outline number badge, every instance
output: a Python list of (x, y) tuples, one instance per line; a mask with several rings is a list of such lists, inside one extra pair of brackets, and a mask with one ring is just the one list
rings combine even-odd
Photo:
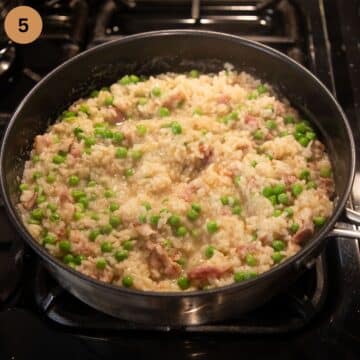
[(27, 6), (19, 6), (12, 9), (7, 15), (5, 19), (4, 26), (5, 31), (8, 37), (14, 42), (20, 44), (28, 44), (36, 40), (40, 36), (42, 29), (43, 24), (41, 17), (37, 11), (31, 7)]

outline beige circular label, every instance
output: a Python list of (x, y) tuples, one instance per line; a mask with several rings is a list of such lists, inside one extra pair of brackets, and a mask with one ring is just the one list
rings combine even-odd
[(7, 35), (10, 39), (16, 43), (23, 44), (27, 44), (32, 42), (37, 39), (40, 35), (42, 30), (43, 23), (41, 17), (38, 12), (34, 9), (28, 6), (19, 6), (12, 9), (7, 15), (5, 19), (4, 25), (5, 31)]

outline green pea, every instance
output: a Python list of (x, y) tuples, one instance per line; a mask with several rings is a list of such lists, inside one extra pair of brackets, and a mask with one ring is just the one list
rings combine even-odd
[(86, 193), (83, 191), (82, 190), (74, 189), (71, 193), (74, 200), (77, 202), (83, 197), (86, 197)]
[(138, 126), (137, 124), (136, 130), (138, 135), (141, 136), (145, 136), (146, 132), (147, 134), (147, 129), (145, 125), (143, 124), (139, 124)]
[(94, 90), (90, 93), (90, 97), (93, 98), (97, 97), (99, 95), (99, 91), (98, 90)]
[(106, 97), (104, 101), (104, 105), (106, 106), (110, 106), (113, 105), (114, 98), (111, 94), (111, 96)]
[(72, 118), (76, 116), (77, 114), (75, 112), (71, 111), (64, 111), (62, 114), (62, 119)]
[(122, 132), (113, 132), (113, 137), (112, 135), (113, 142), (117, 143), (121, 143), (124, 140), (125, 136)]
[(115, 154), (116, 158), (126, 158), (127, 156), (128, 151), (127, 150), (125, 147), (119, 147), (118, 149), (117, 147)]
[(42, 194), (43, 195), (39, 195), (36, 200), (36, 202), (38, 205), (46, 201), (46, 196)]
[(282, 193), (277, 196), (277, 199), (279, 203), (284, 205), (288, 205), (289, 201), (288, 195), (286, 193)]
[(73, 262), (74, 262), (74, 258), (72, 254), (66, 254), (63, 258), (63, 262), (67, 264), (69, 264)]
[(81, 212), (77, 211), (75, 211), (73, 215), (73, 219), (76, 221), (80, 220), (83, 216), (83, 214)]
[(255, 90), (251, 92), (247, 97), (248, 100), (253, 100), (257, 98), (259, 94), (258, 94), (257, 90)]
[(232, 214), (236, 215), (240, 215), (242, 211), (242, 207), (239, 205), (235, 205), (232, 210)]
[(273, 213), (273, 214), (274, 217), (278, 217), (282, 215), (282, 210), (280, 209), (275, 209)]
[(212, 257), (213, 257), (215, 250), (215, 248), (214, 247), (210, 245), (211, 246), (208, 246), (205, 250), (205, 257), (209, 259)]
[(84, 137), (84, 142), (85, 146), (90, 147), (96, 144), (96, 139), (92, 137), (86, 137), (85, 139)]
[(183, 226), (179, 226), (176, 230), (176, 236), (182, 237), (186, 235), (187, 233), (187, 229)]
[(224, 205), (229, 205), (229, 197), (227, 196), (222, 196), (220, 199), (220, 200), (222, 204), (222, 205), (226, 206)]
[(296, 223), (292, 223), (289, 229), (292, 234), (294, 234), (299, 230), (300, 226), (300, 225)]
[(309, 139), (305, 137), (301, 137), (299, 140), (299, 143), (304, 147), (305, 147), (309, 144), (310, 140)]
[(194, 69), (189, 72), (189, 77), (194, 78), (198, 78), (199, 76), (199, 71)]
[(193, 115), (199, 115), (199, 116), (203, 115), (203, 111), (199, 108), (195, 108), (193, 112)]
[(149, 220), (150, 224), (154, 226), (157, 226), (160, 219), (160, 215), (152, 215)]
[(133, 284), (133, 280), (132, 276), (128, 275), (126, 276), (124, 276), (122, 280), (122, 284), (123, 286), (128, 288), (132, 286)]
[(114, 196), (114, 192), (108, 189), (109, 190), (105, 190), (104, 192), (104, 196), (107, 198), (110, 198)]
[(294, 120), (294, 116), (290, 115), (286, 115), (284, 118), (284, 123), (286, 124), (290, 124), (294, 123), (295, 119)]
[(285, 187), (286, 189), (285, 185), (280, 183), (281, 184), (276, 184), (273, 188), (273, 194), (277, 195), (281, 194), (285, 192)]
[(70, 175), (68, 182), (70, 186), (75, 186), (79, 184), (80, 180), (78, 176), (74, 175), (72, 175), (71, 177)]
[(327, 167), (324, 167), (320, 168), (320, 169), (319, 173), (321, 177), (329, 178), (331, 175), (331, 168)]
[(99, 258), (96, 262), (96, 268), (100, 270), (104, 270), (107, 264), (106, 260), (103, 258)]
[(88, 115), (90, 115), (90, 110), (89, 106), (85, 104), (81, 104), (79, 108), (79, 112), (80, 111)]
[(262, 140), (264, 137), (264, 133), (260, 130), (259, 129), (257, 130), (253, 133), (253, 138), (256, 140)]
[(143, 202), (142, 205), (147, 211), (150, 210), (152, 209), (150, 208), (152, 208), (150, 203), (148, 202)]
[(134, 246), (134, 241), (130, 239), (129, 240), (125, 240), (122, 244), (123, 249), (127, 251), (129, 251), (133, 250)]
[(124, 171), (124, 176), (127, 178), (133, 176), (135, 172), (133, 168), (129, 168)]
[(302, 192), (303, 190), (303, 186), (300, 184), (294, 184), (291, 189), (292, 193), (295, 197), (299, 196)]
[(313, 218), (313, 222), (315, 226), (320, 227), (324, 225), (326, 221), (326, 218), (323, 216), (316, 216)]
[(265, 125), (268, 129), (273, 130), (277, 128), (277, 125), (275, 121), (273, 120), (267, 120), (265, 123)]
[(35, 154), (32, 158), (32, 162), (35, 163), (39, 162), (40, 160), (40, 156), (36, 154), (36, 156)]
[(177, 122), (172, 122), (171, 124), (171, 128), (172, 132), (174, 135), (178, 135), (182, 133), (182, 129), (181, 125)]
[(170, 114), (170, 110), (166, 107), (160, 107), (159, 110), (159, 116), (162, 117), (168, 117)]
[(272, 257), (274, 263), (276, 264), (281, 262), (285, 257), (285, 255), (279, 252), (274, 252), (271, 257)]
[(298, 141), (305, 136), (301, 133), (297, 132), (296, 131), (293, 135), (296, 140)]
[(278, 204), (278, 199), (276, 195), (272, 195), (268, 198), (269, 200), (272, 204), (274, 206)]
[(247, 254), (245, 257), (245, 261), (247, 265), (252, 267), (257, 265), (258, 262), (254, 255), (250, 254)]
[(182, 257), (175, 262), (177, 263), (182, 267), (184, 267), (186, 264), (186, 258)]
[(136, 161), (140, 160), (143, 155), (143, 152), (140, 150), (133, 150), (131, 153), (131, 155), (132, 159)]
[(103, 253), (107, 252), (111, 252), (113, 247), (112, 248), (112, 244), (110, 242), (106, 241), (104, 242), (102, 242), (101, 245), (101, 250)]
[(57, 206), (55, 204), (51, 203), (50, 202), (47, 206), (48, 209), (53, 212), (57, 210)]
[(187, 277), (183, 276), (181, 277), (177, 280), (177, 283), (180, 289), (185, 290), (189, 288), (190, 286), (190, 281)]
[(81, 265), (82, 261), (83, 260), (86, 258), (82, 255), (76, 255), (73, 260), (74, 264), (79, 265)]
[(116, 251), (114, 255), (115, 259), (119, 262), (123, 261), (128, 258), (129, 254), (127, 250), (119, 250), (117, 251)]
[(108, 235), (110, 234), (112, 230), (112, 226), (110, 224), (106, 224), (106, 225), (101, 226), (100, 231), (100, 233), (104, 235)]
[(263, 196), (267, 198), (270, 198), (270, 196), (274, 195), (274, 191), (272, 187), (268, 186), (266, 187), (264, 187), (262, 191)]
[(140, 215), (138, 218), (138, 219), (141, 224), (145, 224), (147, 220), (146, 217), (146, 215)]
[(179, 216), (177, 215), (171, 215), (168, 220), (168, 222), (171, 226), (175, 226), (175, 227), (180, 225), (181, 221)]
[(268, 90), (267, 86), (266, 86), (262, 84), (260, 84), (257, 88), (258, 95), (259, 93), (260, 95), (265, 93), (269, 91)]
[(43, 243), (44, 245), (46, 244), (50, 244), (52, 245), (56, 243), (56, 239), (55, 235), (49, 233), (45, 235), (43, 239)]
[(235, 185), (238, 186), (240, 185), (241, 181), (241, 177), (242, 176), (238, 175), (234, 177), (234, 181), (233, 179)]
[(257, 162), (258, 161), (254, 160), (252, 161), (251, 161), (250, 165), (255, 168), (257, 164)]
[(84, 133), (83, 129), (79, 128), (81, 127), (76, 127), (73, 131), (74, 134), (77, 139), (80, 140), (84, 138)]
[(285, 208), (284, 211), (285, 212), (287, 217), (292, 217), (294, 213), (294, 210), (293, 209), (289, 207), (290, 208)]
[(234, 281), (236, 282), (240, 282), (248, 280), (256, 277), (257, 275), (257, 273), (252, 271), (241, 271), (234, 273)]
[(19, 188), (21, 192), (22, 192), (28, 189), (28, 185), (24, 183), (23, 183), (19, 185)]
[(192, 221), (193, 221), (197, 220), (199, 216), (199, 212), (197, 212), (197, 211), (193, 209), (189, 209), (187, 213), (187, 218)]
[(161, 92), (160, 88), (156, 87), (154, 87), (151, 92), (154, 97), (157, 97), (161, 96)]
[(96, 221), (97, 221), (101, 218), (99, 216), (96, 212), (91, 212), (90, 214), (90, 218)]
[(144, 106), (143, 105), (147, 104), (148, 101), (147, 98), (143, 97), (141, 98), (139, 98), (138, 101), (138, 105)]
[(309, 181), (306, 186), (307, 189), (316, 189), (317, 187), (317, 185), (315, 181)]
[(58, 213), (54, 212), (49, 216), (51, 217), (49, 217), (52, 222), (56, 222), (60, 220), (60, 217)]
[(40, 221), (43, 219), (44, 215), (43, 210), (40, 208), (36, 208), (38, 209), (34, 209), (30, 214), (31, 219), (35, 220)]
[(93, 187), (97, 185), (96, 181), (92, 180), (90, 180), (87, 185), (89, 187)]
[(308, 129), (309, 131), (309, 127), (306, 123), (302, 122), (299, 122), (301, 123), (296, 124), (295, 129), (296, 132), (300, 133), (305, 134)]
[(42, 172), (39, 171), (35, 171), (32, 176), (33, 179), (36, 180), (42, 177)]
[(64, 252), (70, 252), (71, 250), (71, 243), (67, 240), (63, 240), (59, 242), (59, 249)]
[(208, 221), (206, 227), (207, 225), (207, 231), (212, 234), (217, 232), (219, 230), (219, 226), (216, 221)]
[(200, 214), (202, 210), (202, 208), (200, 204), (196, 203), (192, 203), (191, 205), (191, 209), (195, 211)]
[(113, 228), (117, 228), (122, 222), (121, 218), (119, 216), (111, 215), (109, 219), (109, 223)]
[(171, 248), (172, 246), (172, 244), (170, 240), (169, 239), (165, 239), (163, 242), (163, 246), (166, 248)]
[(132, 83), (131, 79), (129, 75), (126, 75), (122, 77), (118, 82), (119, 83), (122, 85), (128, 85)]
[(309, 180), (310, 176), (310, 171), (306, 169), (302, 171), (301, 172), (299, 175), (299, 179), (303, 180), (307, 180), (305, 181)]
[(284, 250), (286, 246), (284, 241), (280, 240), (275, 240), (272, 242), (272, 246), (275, 251), (280, 251)]
[(100, 230), (96, 229), (92, 230), (91, 230), (89, 234), (89, 240), (91, 241), (95, 241), (95, 240), (100, 234)]
[(119, 207), (119, 204), (115, 203), (110, 203), (109, 208), (110, 211), (113, 212), (119, 209), (120, 205)]
[(310, 141), (315, 139), (316, 137), (316, 133), (311, 131), (307, 132), (306, 132), (305, 136), (309, 141), (310, 139)]
[(30, 224), (40, 225), (42, 223), (38, 220), (37, 220), (30, 218), (28, 221), (29, 225)]

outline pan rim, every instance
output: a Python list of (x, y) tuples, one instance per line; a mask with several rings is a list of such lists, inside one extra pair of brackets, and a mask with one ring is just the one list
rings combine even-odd
[[(44, 77), (41, 81), (34, 86), (18, 105), (7, 126), (2, 140), (0, 156), (0, 179), (1, 191), (6, 210), (16, 229), (42, 260), (48, 262), (52, 267), (58, 266), (64, 271), (99, 288), (105, 288), (110, 291), (133, 296), (144, 296), (150, 298), (160, 297), (185, 298), (213, 295), (220, 293), (236, 291), (250, 287), (256, 283), (272, 277), (274, 273), (283, 272), (292, 265), (300, 266), (326, 239), (326, 235), (334, 226), (336, 221), (342, 212), (350, 194), (354, 178), (356, 161), (355, 144), (352, 131), (345, 113), (333, 95), (321, 81), (305, 67), (279, 51), (261, 43), (241, 37), (220, 32), (197, 30), (172, 29), (140, 33), (113, 40), (86, 50), (61, 64)], [(167, 292), (130, 289), (97, 280), (69, 267), (53, 256), (31, 236), (18, 216), (15, 208), (10, 201), (4, 179), (4, 157), (8, 137), (20, 111), (37, 90), (52, 77), (66, 67), (91, 53), (104, 50), (109, 47), (146, 38), (152, 38), (168, 36), (182, 36), (184, 35), (214, 38), (229, 41), (249, 47), (261, 52), (265, 52), (268, 56), (276, 57), (290, 65), (299, 68), (317, 84), (335, 106), (342, 119), (350, 144), (350, 170), (348, 175), (346, 189), (343, 196), (336, 205), (333, 213), (325, 225), (314, 235), (309, 243), (297, 253), (276, 266), (260, 274), (256, 278), (237, 283), (233, 283), (205, 291), (200, 290), (186, 291), (165, 291)]]

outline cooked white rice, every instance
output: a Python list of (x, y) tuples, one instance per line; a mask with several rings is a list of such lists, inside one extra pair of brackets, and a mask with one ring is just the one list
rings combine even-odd
[(84, 274), (103, 281), (143, 290), (174, 291), (212, 288), (251, 278), (269, 269), (298, 251), (315, 230), (332, 212), (333, 183), (330, 164), (323, 145), (317, 140), (314, 131), (285, 100), (280, 101), (269, 86), (243, 72), (222, 71), (217, 74), (200, 74), (195, 70), (187, 74), (167, 73), (145, 79), (132, 75), (123, 77), (119, 82), (75, 102), (45, 134), (36, 137), (30, 160), (26, 162), (22, 181), (19, 211), (28, 230), (50, 253)]

